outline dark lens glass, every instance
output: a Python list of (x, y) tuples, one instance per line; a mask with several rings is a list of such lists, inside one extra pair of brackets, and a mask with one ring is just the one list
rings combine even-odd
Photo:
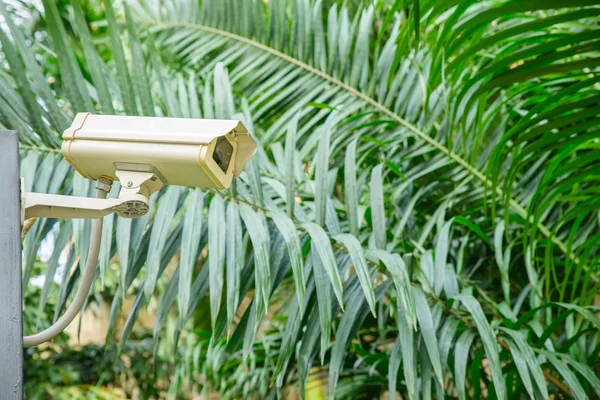
[(229, 141), (224, 137), (219, 137), (216, 145), (213, 152), (213, 159), (222, 170), (226, 174), (231, 158), (233, 152), (233, 148)]

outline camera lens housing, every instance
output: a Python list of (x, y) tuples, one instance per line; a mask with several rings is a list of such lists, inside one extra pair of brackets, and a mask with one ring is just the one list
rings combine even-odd
[(233, 178), (239, 175), (248, 161), (256, 153), (256, 143), (241, 122), (236, 120), (222, 120), (96, 115), (88, 113), (81, 113), (76, 116), (71, 127), (64, 132), (62, 150), (65, 159), (85, 178), (96, 180), (102, 175), (118, 181), (116, 170), (125, 170), (156, 173), (164, 183), (192, 187), (210, 187), (220, 189), (229, 187)]

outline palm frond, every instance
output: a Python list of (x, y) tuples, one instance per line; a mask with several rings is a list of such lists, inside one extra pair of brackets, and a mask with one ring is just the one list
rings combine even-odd
[[(111, 342), (124, 296), (137, 293), (119, 340), (121, 350), (129, 339), (140, 309), (155, 298), (154, 353), (158, 352), (163, 329), (175, 313), (177, 322), (171, 329), (176, 347), (183, 335), (193, 341), (177, 348), (194, 359), (188, 375), (232, 398), (275, 395), (296, 386), (303, 396), (308, 383), (323, 380), (318, 363), (327, 364), (329, 396), (357, 397), (398, 391), (412, 399), (420, 394), (464, 398), (480, 395), (482, 386), (499, 398), (525, 396), (544, 398), (557, 392), (582, 398), (598, 391), (600, 383), (594, 374), (600, 321), (588, 305), (596, 287), (598, 224), (595, 185), (597, 68), (593, 57), (594, 29), (581, 22), (580, 10), (558, 8), (579, 6), (591, 14), (599, 10), (588, 2), (542, 4), (535, 1), (456, 5), (452, 2), (415, 2), (410, 25), (396, 3), (389, 8), (365, 6), (355, 13), (344, 5), (325, 8), (320, 1), (213, 1), (171, 3), (164, 7), (150, 2), (132, 2), (124, 42), (117, 9), (106, 9), (113, 62), (103, 62), (76, 4), (72, 24), (82, 36), (81, 43), (69, 36), (53, 4), (45, 3), (50, 44), (60, 72), (52, 86), (21, 31), (3, 6), (2, 49), (7, 61), (0, 76), (0, 123), (19, 130), (22, 138), (22, 169), (28, 191), (86, 195), (91, 187), (57, 156), (58, 134), (75, 110), (189, 117), (241, 118), (259, 141), (259, 153), (229, 191), (167, 187), (151, 197), (151, 213), (134, 221), (118, 218), (107, 228), (100, 269), (119, 258), (120, 274), (113, 298), (107, 340)], [(86, 222), (36, 221), (24, 242), (24, 281), (27, 285), (41, 240), (56, 231), (53, 255), (67, 251), (55, 319), (77, 284), (87, 248)], [(200, 301), (208, 296), (211, 332), (205, 340), (188, 331)], [(531, 60), (510, 69), (521, 50), (534, 48)], [(376, 38), (371, 26), (385, 20), (386, 32)], [(52, 257), (47, 269), (48, 282), (55, 276), (57, 257)], [(567, 105), (550, 100), (559, 93), (570, 96)], [(86, 61), (76, 59), (70, 48), (81, 50)], [(526, 14), (541, 9), (550, 15)], [(182, 382), (180, 371), (172, 389)], [(530, 32), (539, 28), (546, 36)]]

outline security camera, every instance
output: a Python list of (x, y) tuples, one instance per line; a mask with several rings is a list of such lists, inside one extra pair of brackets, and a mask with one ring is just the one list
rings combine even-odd
[[(65, 158), (82, 176), (96, 181), (97, 198), (93, 198), (36, 193), (22, 193), (23, 220), (34, 217), (57, 218), (93, 218), (89, 252), (79, 288), (71, 304), (62, 316), (49, 328), (35, 335), (23, 337), (24, 347), (30, 347), (46, 342), (66, 328), (79, 312), (91, 287), (96, 269), (102, 229), (102, 217), (114, 213), (126, 218), (136, 218), (148, 213), (150, 195), (158, 190), (165, 184), (222, 189), (229, 187), (233, 178), (238, 176), (256, 151), (256, 144), (240, 120), (222, 120), (94, 115), (90, 113), (79, 113), (63, 135), (62, 152)], [(121, 189), (118, 199), (105, 198), (116, 180), (120, 181)]]
[(153, 172), (166, 184), (196, 187), (208, 187), (222, 189), (229, 187), (233, 177), (239, 176), (248, 160), (256, 153), (256, 144), (242, 123), (234, 120), (222, 120), (94, 115), (87, 113), (80, 113), (75, 118), (71, 126), (63, 134), (62, 152), (66, 160), (85, 178), (96, 180), (103, 176), (118, 180), (117, 171)]
[(40, 216), (60, 218), (93, 218), (116, 212), (120, 217), (136, 218), (148, 212), (148, 197), (165, 184), (205, 188), (225, 189), (230, 186), (233, 178), (238, 176), (256, 151), (256, 143), (240, 121), (224, 120), (116, 116), (79, 113), (63, 135), (62, 153), (67, 161), (85, 178), (102, 182), (120, 181), (122, 188), (118, 199), (99, 200), (43, 194), (29, 193), (25, 200), (25, 218)]

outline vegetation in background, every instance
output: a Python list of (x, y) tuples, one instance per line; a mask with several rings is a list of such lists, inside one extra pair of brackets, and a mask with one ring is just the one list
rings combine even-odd
[[(135, 221), (106, 216), (97, 278), (101, 281), (112, 263), (119, 265), (107, 338), (119, 335), (118, 352), (127, 349), (139, 311), (146, 306), (156, 310), (152, 356), (177, 358), (169, 393), (219, 392), (222, 398), (315, 396), (322, 391), (335, 398), (377, 398), (398, 393), (404, 398), (592, 398), (600, 395), (598, 307), (593, 305), (599, 282), (600, 199), (599, 192), (600, 9), (593, 0), (387, 1), (278, 0), (128, 1), (123, 4), (43, 0), (43, 10), (0, 6), (4, 20), (0, 32), (0, 125), (20, 131), (23, 171), (27, 190), (89, 196), (92, 184), (74, 173), (59, 154), (60, 135), (76, 112), (180, 117), (241, 119), (258, 140), (261, 149), (232, 188), (224, 191), (166, 187), (152, 197), (151, 213)], [(90, 222), (39, 219), (24, 240), (24, 282), (28, 284), (42, 238), (58, 223), (53, 256), (46, 265), (46, 282), (52, 282), (62, 252), (69, 253), (57, 295), (41, 292), (40, 310), (54, 297), (57, 315), (77, 285), (79, 264), (86, 259)], [(122, 330), (116, 333), (116, 320), (125, 296), (136, 298)]]

